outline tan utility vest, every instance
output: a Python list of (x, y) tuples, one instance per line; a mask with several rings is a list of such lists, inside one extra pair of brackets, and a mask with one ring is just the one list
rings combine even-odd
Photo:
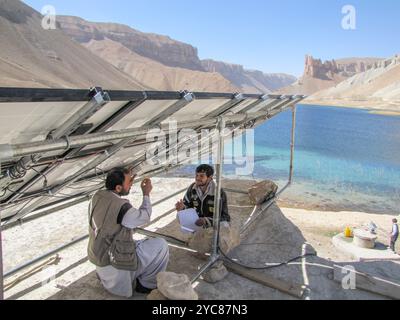
[(101, 190), (94, 194), (89, 206), (89, 234), (88, 255), (89, 261), (97, 266), (102, 267), (111, 265), (118, 269), (136, 271), (138, 266), (135, 243), (133, 239), (133, 230), (127, 228), (117, 223), (118, 216), (121, 209), (124, 204), (129, 203), (129, 201), (121, 198), (111, 191)]

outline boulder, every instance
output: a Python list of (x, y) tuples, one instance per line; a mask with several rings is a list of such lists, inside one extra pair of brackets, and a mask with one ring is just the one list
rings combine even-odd
[(270, 199), (274, 197), (278, 189), (278, 186), (272, 181), (268, 180), (264, 180), (254, 185), (250, 188), (248, 190), (249, 197), (253, 205), (259, 205)]
[(153, 290), (152, 290), (150, 294), (147, 295), (146, 299), (149, 300), (169, 300), (157, 289)]
[(220, 281), (224, 279), (228, 274), (228, 270), (226, 268), (223, 263), (223, 261), (218, 261), (205, 273), (203, 275), (203, 279), (207, 282), (211, 283), (215, 283)]
[[(239, 230), (235, 227), (228, 225), (230, 223), (222, 222), (220, 226), (220, 235), (219, 240), (220, 248), (224, 254), (230, 253), (229, 252), (240, 244), (240, 234)], [(188, 247), (200, 253), (210, 253), (212, 249), (213, 235), (213, 228), (209, 228), (205, 229), (202, 229), (198, 231), (189, 239), (188, 243)]]
[(182, 274), (178, 274), (170, 272), (161, 272), (157, 274), (157, 286), (160, 293), (164, 296), (170, 300), (198, 300), (198, 296), (196, 292), (195, 292), (187, 275)]

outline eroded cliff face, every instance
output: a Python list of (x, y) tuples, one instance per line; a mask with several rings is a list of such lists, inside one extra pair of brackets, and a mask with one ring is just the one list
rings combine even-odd
[(319, 91), (331, 88), (344, 81), (358, 74), (375, 68), (382, 63), (383, 59), (377, 58), (350, 58), (325, 61), (324, 62), (320, 59), (315, 59), (310, 55), (306, 55), (305, 60), (304, 75), (295, 83), (279, 90), (275, 93), (286, 94), (298, 94), (311, 95)]
[(342, 106), (365, 107), (376, 109), (390, 110), (398, 112), (400, 108), (400, 55), (394, 57), (376, 62), (364, 72), (358, 73), (333, 87), (317, 92), (308, 98), (306, 102), (314, 104), (325, 104)]
[[(197, 49), (190, 45), (177, 41), (165, 36), (140, 32), (125, 25), (110, 23), (93, 23), (77, 17), (61, 16), (57, 20), (63, 31), (79, 43), (125, 72), (157, 89), (169, 90), (183, 84), (195, 88), (208, 90), (233, 89), (247, 93), (267, 93), (289, 85), (297, 80), (294, 76), (283, 74), (268, 74), (255, 70), (246, 70), (243, 66), (210, 60), (201, 61), (198, 57)], [(199, 72), (193, 75), (184, 70)], [(178, 82), (178, 74), (183, 78)], [(122, 56), (116, 53), (124, 51)], [(128, 55), (126, 51), (123, 48), (131, 51)], [(146, 74), (146, 70), (152, 74)]]
[(257, 70), (247, 70), (242, 65), (234, 64), (211, 60), (202, 60), (202, 64), (205, 69), (210, 72), (217, 72), (221, 74), (236, 86), (245, 90), (260, 93), (266, 93), (271, 92), (289, 85), (296, 81), (296, 77), (286, 74), (267, 74)]
[(198, 57), (198, 52), (196, 48), (188, 44), (176, 41), (166, 36), (141, 32), (125, 25), (110, 23), (101, 23), (89, 22), (78, 17), (64, 16), (58, 16), (57, 21), (64, 32), (81, 44), (88, 43), (92, 40), (100, 41), (107, 38), (113, 41), (120, 43), (132, 51), (140, 55), (151, 59), (171, 67), (179, 67), (192, 70), (201, 71), (205, 71)]
[(343, 77), (351, 77), (358, 73), (364, 72), (379, 65), (382, 59), (374, 58), (354, 58), (334, 60), (326, 61), (322, 62), (321, 59), (314, 59), (311, 55), (306, 55), (305, 59), (305, 63), (304, 76), (321, 79), (324, 80), (333, 79), (336, 74)]

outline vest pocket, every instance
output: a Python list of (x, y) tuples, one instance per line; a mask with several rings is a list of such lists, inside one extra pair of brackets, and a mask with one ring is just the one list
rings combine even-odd
[(133, 271), (136, 271), (138, 267), (138, 261), (136, 253), (136, 248), (135, 243), (132, 237), (132, 232), (128, 229), (123, 227), (119, 233), (115, 237), (110, 248), (110, 261), (111, 265), (118, 269)]

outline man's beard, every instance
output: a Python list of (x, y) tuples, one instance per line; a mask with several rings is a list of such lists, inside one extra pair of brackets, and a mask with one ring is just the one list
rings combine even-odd
[(118, 194), (121, 196), (125, 196), (129, 195), (130, 191), (131, 190), (123, 190)]
[(196, 185), (199, 187), (206, 187), (208, 184), (208, 182), (202, 183), (196, 182)]

